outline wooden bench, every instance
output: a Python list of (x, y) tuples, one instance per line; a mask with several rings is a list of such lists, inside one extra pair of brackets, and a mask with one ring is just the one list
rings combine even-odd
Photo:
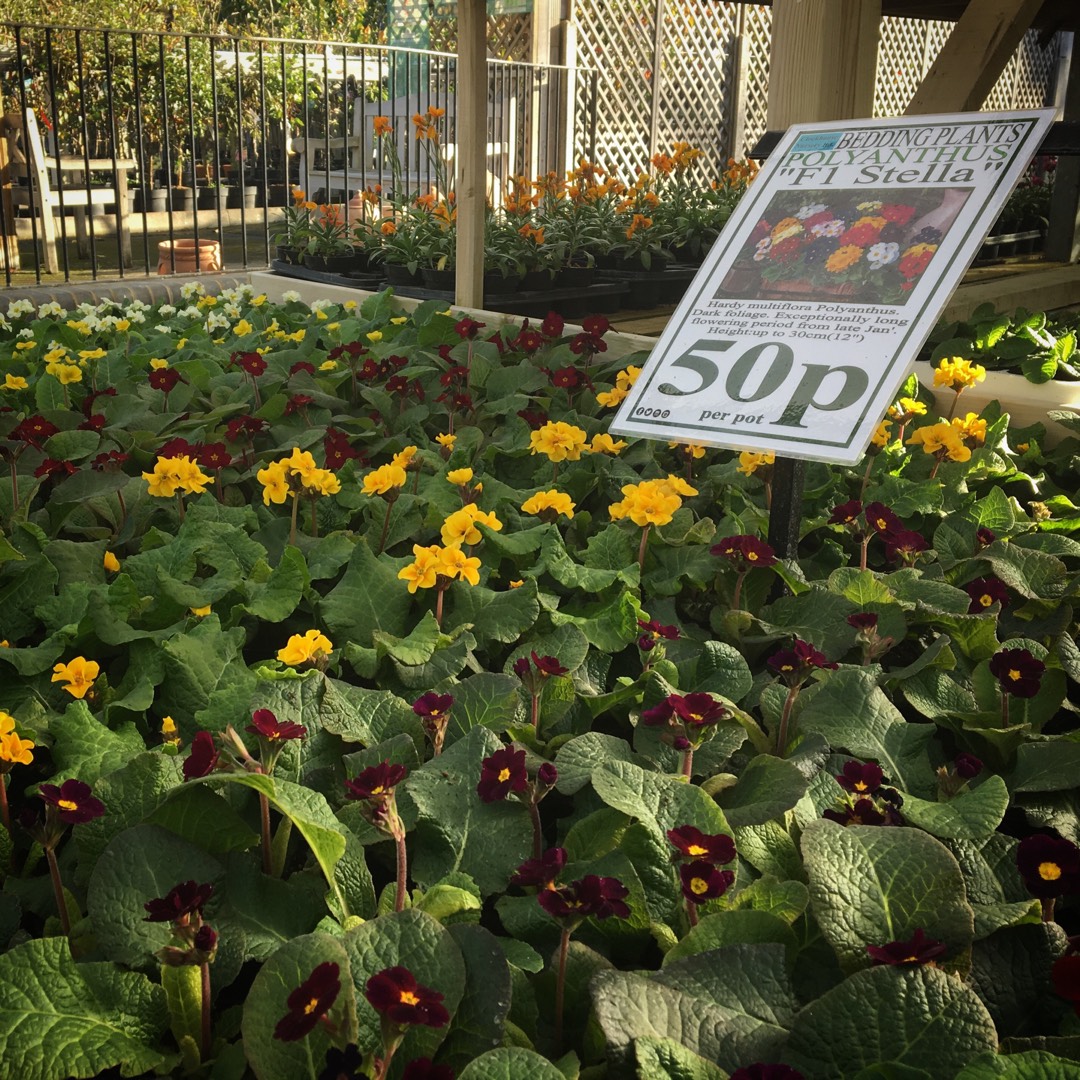
[[(132, 254), (128, 206), (128, 172), (136, 167), (136, 161), (128, 158), (91, 158), (46, 153), (33, 109), (4, 114), (0, 127), (7, 143), (8, 175), (12, 183), (7, 190), (13, 208), (25, 207), (40, 219), (45, 268), (50, 274), (62, 271), (56, 245), (57, 233), (56, 215), (63, 218), (67, 209), (73, 209), (78, 251), (85, 258), (89, 247), (88, 214), (92, 207), (111, 205), (124, 265), (131, 266)], [(113, 183), (102, 186), (92, 185), (90, 174), (111, 173)], [(63, 239), (65, 230), (61, 223), (60, 233)]]

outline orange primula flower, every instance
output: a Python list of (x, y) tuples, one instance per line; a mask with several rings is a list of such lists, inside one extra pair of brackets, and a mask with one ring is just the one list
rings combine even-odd
[(392, 125), (389, 117), (382, 116), (375, 116), (373, 119), (373, 129), (376, 136), (392, 135)]

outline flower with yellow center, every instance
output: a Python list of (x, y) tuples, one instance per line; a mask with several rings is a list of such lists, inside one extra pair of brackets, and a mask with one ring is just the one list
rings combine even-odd
[(57, 363), (50, 363), (46, 365), (46, 373), (55, 377), (63, 385), (68, 385), (82, 381), (83, 376), (81, 368), (76, 365)]
[(277, 659), (285, 664), (296, 666), (303, 663), (316, 661), (329, 655), (333, 651), (333, 646), (329, 639), (317, 629), (310, 629), (302, 635), (295, 634), (290, 637), (285, 647), (279, 650), (277, 654)]
[(4, 382), (0, 388), (15, 391), (27, 389), (29, 384), (25, 378), (7, 373)]
[(185, 455), (173, 457), (158, 457), (152, 473), (142, 473), (142, 478), (147, 481), (149, 494), (159, 497), (172, 498), (179, 488), (188, 494), (202, 494), (208, 484), (212, 483), (212, 477), (203, 474), (199, 466)]
[(681, 449), (684, 455), (688, 458), (695, 460), (703, 458), (706, 452), (706, 448), (704, 445), (690, 442), (684, 443), (677, 441), (668, 441), (668, 449)]
[(0, 710), (0, 735), (7, 734), (15, 730), (15, 718), (3, 710)]
[(467, 557), (459, 547), (450, 546), (439, 549), (435, 568), (438, 575), (451, 579), (460, 579), (473, 586), (479, 584), (480, 559), (476, 557)]
[(699, 491), (682, 478), (673, 474), (670, 474), (664, 479), (655, 482), (667, 493), (685, 497), (689, 497), (698, 495)]
[(117, 573), (120, 569), (120, 563), (117, 557), (113, 552), (106, 550), (103, 557), (103, 566), (105, 570), (112, 573)]
[[(15, 351), (26, 351), (35, 349), (38, 343), (35, 341), (19, 341), (15, 343)], [(66, 354), (66, 349), (63, 350)]]
[(923, 426), (915, 431), (907, 441), (907, 445), (922, 445), (925, 454), (936, 455), (957, 462), (967, 462), (971, 456), (971, 451), (963, 442), (958, 432), (950, 423), (942, 422), (937, 424)]
[(614, 440), (610, 434), (602, 433), (594, 436), (588, 450), (593, 453), (604, 453), (616, 456), (628, 445), (625, 440)]
[(961, 439), (967, 440), (977, 446), (981, 446), (985, 443), (987, 427), (987, 421), (974, 413), (968, 412), (963, 419), (959, 418), (953, 418), (951, 424)]
[(211, 605), (206, 605), (202, 606), (189, 608), (191, 615), (201, 618), (210, 614), (212, 609)]
[(942, 358), (935, 370), (934, 381), (935, 386), (951, 388), (958, 393), (984, 380), (986, 375), (986, 369), (982, 366), (960, 357)]
[(283, 463), (279, 461), (269, 463), (266, 467), (258, 471), (256, 475), (257, 479), (263, 487), (263, 495), (264, 505), (283, 504), (290, 493), (288, 478), (288, 473)]
[(880, 422), (875, 431), (871, 437), (871, 442), (874, 446), (882, 448), (886, 446), (890, 441), (890, 437), (891, 420), (885, 419)]
[(320, 364), (318, 370), (323, 371), (333, 371), (337, 369), (338, 365), (336, 361), (332, 360), (327, 360)]
[(902, 397), (889, 408), (889, 417), (898, 421), (905, 421), (915, 416), (925, 415), (927, 411), (926, 404), (910, 397)]
[(681, 498), (663, 482), (655, 480), (647, 480), (639, 483), (622, 486), (623, 499), (609, 507), (609, 514), (613, 520), (621, 520), (627, 517), (635, 524), (643, 528), (654, 525), (661, 526), (670, 523), (675, 512), (681, 505)]
[(397, 316), (399, 317), (394, 317), (389, 320), (391, 324), (396, 326), (403, 325), (408, 322), (408, 316)]
[(382, 340), (383, 336), (381, 331), (375, 330), (366, 334), (367, 339), (373, 343), (376, 343)]
[(407, 478), (404, 467), (391, 463), (378, 467), (363, 477), (363, 492), (370, 497), (394, 493), (406, 484)]
[(78, 353), (81, 360), (88, 361), (103, 358), (106, 354), (106, 350), (99, 348), (91, 350), (83, 350)]
[(449, 471), (446, 475), (446, 480), (451, 484), (457, 486), (466, 486), (473, 478), (474, 474), (471, 468), (467, 467)]
[(9, 771), (12, 764), (31, 764), (33, 760), (32, 750), (36, 744), (31, 740), (22, 738), (12, 730), (0, 732), (0, 774)]
[[(414, 445), (408, 445), (392, 457), (391, 464), (407, 469), (414, 464), (414, 460), (418, 451), (418, 447)], [(415, 462), (416, 467), (420, 466), (420, 462)]]
[(242, 318), (237, 322), (233, 328), (233, 333), (237, 336), (244, 336), (253, 333), (255, 328), (247, 319)]
[(599, 404), (606, 407), (617, 407), (627, 395), (641, 373), (642, 368), (630, 365), (625, 369), (619, 371), (616, 377), (616, 386), (609, 392), (601, 392), (596, 395), (596, 399)]
[(772, 452), (758, 453), (750, 451), (742, 451), (739, 456), (739, 466), (737, 471), (748, 477), (752, 475), (760, 469), (771, 466), (775, 463), (775, 454)]
[(169, 363), (167, 359), (161, 358), (153, 358), (149, 361), (149, 365), (152, 370), (162, 370), (169, 367)]
[(554, 463), (579, 460), (583, 450), (586, 450), (587, 435), (582, 428), (561, 421), (549, 421), (540, 428), (530, 433), (530, 454), (543, 453)]
[(528, 514), (540, 516), (547, 521), (553, 521), (560, 515), (566, 516), (569, 520), (573, 518), (576, 504), (572, 501), (569, 495), (553, 488), (547, 491), (538, 492), (525, 501), (521, 506), (522, 511)]
[(437, 570), (440, 549), (438, 545), (423, 546), (418, 544), (413, 546), (414, 559), (413, 563), (401, 569), (397, 575), (399, 579), (407, 581), (409, 592), (413, 594), (420, 588), (432, 588), (436, 585)]
[(435, 436), (435, 441), (447, 452), (452, 451), (457, 440), (457, 435), (450, 433), (442, 433)]
[(472, 502), (446, 517), (441, 530), (441, 537), (444, 545), (450, 546), (473, 545), (482, 542), (483, 536), (475, 526), (481, 524), (495, 531), (502, 531), (502, 523), (494, 513), (481, 510)]
[(99, 675), (100, 669), (98, 662), (79, 656), (67, 664), (58, 663), (54, 666), (51, 681), (68, 683), (62, 688), (79, 700), (84, 698)]

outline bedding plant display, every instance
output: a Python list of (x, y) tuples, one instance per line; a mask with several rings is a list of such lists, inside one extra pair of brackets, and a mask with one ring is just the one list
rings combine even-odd
[(1049, 453), (1018, 453), (1003, 412), (963, 408), (972, 356), (943, 357), (956, 407), (939, 417), (911, 379), (857, 469), (808, 465), (798, 558), (782, 560), (767, 544), (770, 456), (612, 438), (606, 427), (644, 358), (616, 354), (606, 318), (487, 326), (430, 302), (404, 314), (388, 292), (341, 305), (187, 288), (181, 305), (7, 306), (0, 318), (0, 1051), (5, 1074), (31, 1080), (103, 1076), (314, 1078), (901, 1078), (1073, 1077), (1080, 1071), (1080, 820), (1077, 807), (1080, 553), (1075, 440)]

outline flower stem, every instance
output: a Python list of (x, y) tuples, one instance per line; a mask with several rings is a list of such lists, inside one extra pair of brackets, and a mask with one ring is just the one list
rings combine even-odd
[(1003, 691), (1001, 695), (1002, 705), (1001, 709), (1002, 713), (1002, 719), (1001, 724), (1002, 728), (1007, 728), (1009, 725), (1009, 695)]
[(17, 460), (13, 456), (9, 461), (10, 476), (11, 480), (12, 504), (12, 514), (14, 515), (19, 503), (19, 494), (17, 470)]
[(540, 697), (538, 693), (531, 693), (531, 721), (535, 734), (538, 734), (539, 720), (539, 703)]
[(561, 1055), (563, 1036), (563, 1013), (568, 949), (571, 930), (563, 927), (561, 934), (558, 958), (558, 965), (555, 1002), (555, 1027), (554, 1034), (555, 1056)]
[(310, 533), (313, 538), (318, 538), (318, 523), (316, 505), (316, 499), (312, 497), (310, 511)]
[(397, 874), (394, 912), (402, 912), (405, 904), (407, 877), (407, 853), (404, 830), (399, 826), (394, 835), (396, 850), (396, 868)]
[(6, 774), (0, 774), (0, 819), (6, 831), (11, 834), (10, 812), (7, 798), (6, 785)]
[(294, 492), (292, 499), (291, 517), (289, 543), (290, 546), (296, 546), (297, 530), (298, 504), (298, 497)]
[(874, 456), (869, 456), (862, 480), (859, 497), (860, 502), (863, 498), (870, 479), (874, 460)]
[(261, 820), (261, 844), (263, 871), (267, 876), (272, 876), (273, 870), (270, 823), (270, 809), (267, 795), (259, 793)]
[(683, 755), (681, 771), (682, 775), (689, 780), (692, 776), (694, 750), (692, 746), (684, 751)]
[(1042, 920), (1045, 923), (1054, 922), (1055, 905), (1056, 901), (1055, 897), (1041, 898)]
[(445, 593), (445, 589), (438, 589), (436, 603), (435, 616), (437, 627), (441, 628), (441, 621), (443, 614), (443, 609)]
[(646, 524), (643, 529), (639, 546), (638, 559), (639, 568), (643, 573), (647, 542), (651, 526)]
[(699, 920), (698, 919), (697, 907), (693, 902), (688, 899), (686, 902), (686, 907), (689, 925), (691, 929), (697, 925)]
[(176, 495), (177, 500), (178, 514), (178, 519), (181, 524), (185, 521), (185, 509), (182, 494), (178, 491)]
[(748, 571), (739, 571), (737, 575), (732, 601), (732, 609), (739, 610), (741, 599), (741, 593), (743, 582)]
[(799, 692), (799, 686), (789, 687), (787, 696), (784, 703), (781, 719), (778, 731), (775, 751), (777, 756), (783, 757), (787, 745), (789, 725), (793, 704)]
[(65, 937), (70, 937), (70, 920), (54, 849), (51, 845), (45, 848), (48, 863), (61, 926)]
[(539, 810), (539, 806), (535, 796), (529, 799), (529, 807), (533, 833), (533, 857), (538, 860), (542, 855), (542, 825)]
[(201, 967), (201, 1057), (204, 1062), (209, 1060), (212, 1055), (211, 1024), (211, 993), (209, 964), (204, 962)]
[(388, 532), (392, 507), (393, 503), (388, 500), (383, 524), (376, 554), (380, 554), (383, 552)]

